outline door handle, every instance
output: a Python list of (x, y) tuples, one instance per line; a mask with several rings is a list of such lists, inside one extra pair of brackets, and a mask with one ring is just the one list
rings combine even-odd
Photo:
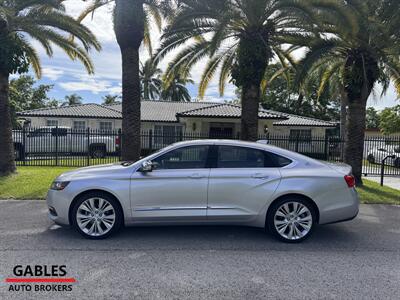
[(263, 179), (265, 180), (269, 178), (269, 176), (265, 174), (259, 173), (257, 173), (253, 175), (250, 177), (258, 179)]
[(205, 177), (203, 176), (202, 175), (198, 173), (195, 173), (189, 176), (189, 178), (195, 179), (200, 179)]

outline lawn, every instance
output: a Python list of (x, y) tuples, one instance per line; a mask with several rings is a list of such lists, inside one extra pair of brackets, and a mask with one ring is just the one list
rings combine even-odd
[(62, 173), (74, 168), (60, 167), (18, 167), (18, 173), (14, 175), (0, 179), (0, 199), (45, 199), (47, 191), (50, 185), (55, 178)]
[(395, 204), (400, 205), (400, 191), (386, 186), (381, 187), (378, 183), (371, 181), (363, 179), (364, 185), (363, 187), (357, 188), (362, 203), (373, 204)]
[[(62, 173), (74, 168), (60, 167), (18, 167), (18, 173), (14, 175), (4, 178), (0, 178), (0, 199), (44, 199), (47, 191), (51, 183), (56, 177)], [(382, 187), (378, 184), (372, 181), (364, 180), (364, 186), (358, 189), (362, 203), (375, 204), (395, 204), (400, 205), (400, 191), (387, 187)]]

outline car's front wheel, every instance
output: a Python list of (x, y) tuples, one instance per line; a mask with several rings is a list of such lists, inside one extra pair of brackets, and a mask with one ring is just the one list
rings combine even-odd
[(272, 205), (268, 212), (267, 221), (268, 228), (271, 233), (280, 240), (285, 242), (294, 243), (300, 242), (309, 237), (314, 229), (316, 221), (316, 214), (312, 205), (305, 199), (293, 197), (294, 198), (284, 198), (272, 204)]
[(114, 198), (105, 193), (94, 192), (85, 195), (78, 199), (73, 208), (72, 213), (72, 223), (74, 228), (83, 236), (90, 239), (103, 239), (113, 234), (119, 230), (123, 221), (123, 214), (120, 206)]

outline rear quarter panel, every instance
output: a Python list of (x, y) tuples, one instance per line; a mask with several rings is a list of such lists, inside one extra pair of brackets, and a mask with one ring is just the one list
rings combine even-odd
[(358, 198), (356, 190), (347, 186), (343, 175), (336, 171), (325, 167), (318, 167), (314, 168), (293, 168), (281, 169), (282, 178), (281, 183), (276, 191), (275, 198), (279, 197), (286, 194), (300, 194), (311, 198), (317, 206), (319, 211), (319, 223), (323, 224), (340, 221), (354, 217), (358, 211)]

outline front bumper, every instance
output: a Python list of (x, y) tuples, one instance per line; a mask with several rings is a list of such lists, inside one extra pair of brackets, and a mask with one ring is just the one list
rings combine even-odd
[(71, 200), (64, 191), (49, 190), (47, 194), (46, 200), (49, 210), (48, 215), (49, 219), (57, 224), (61, 225), (66, 226), (70, 225), (69, 220), (69, 211)]

